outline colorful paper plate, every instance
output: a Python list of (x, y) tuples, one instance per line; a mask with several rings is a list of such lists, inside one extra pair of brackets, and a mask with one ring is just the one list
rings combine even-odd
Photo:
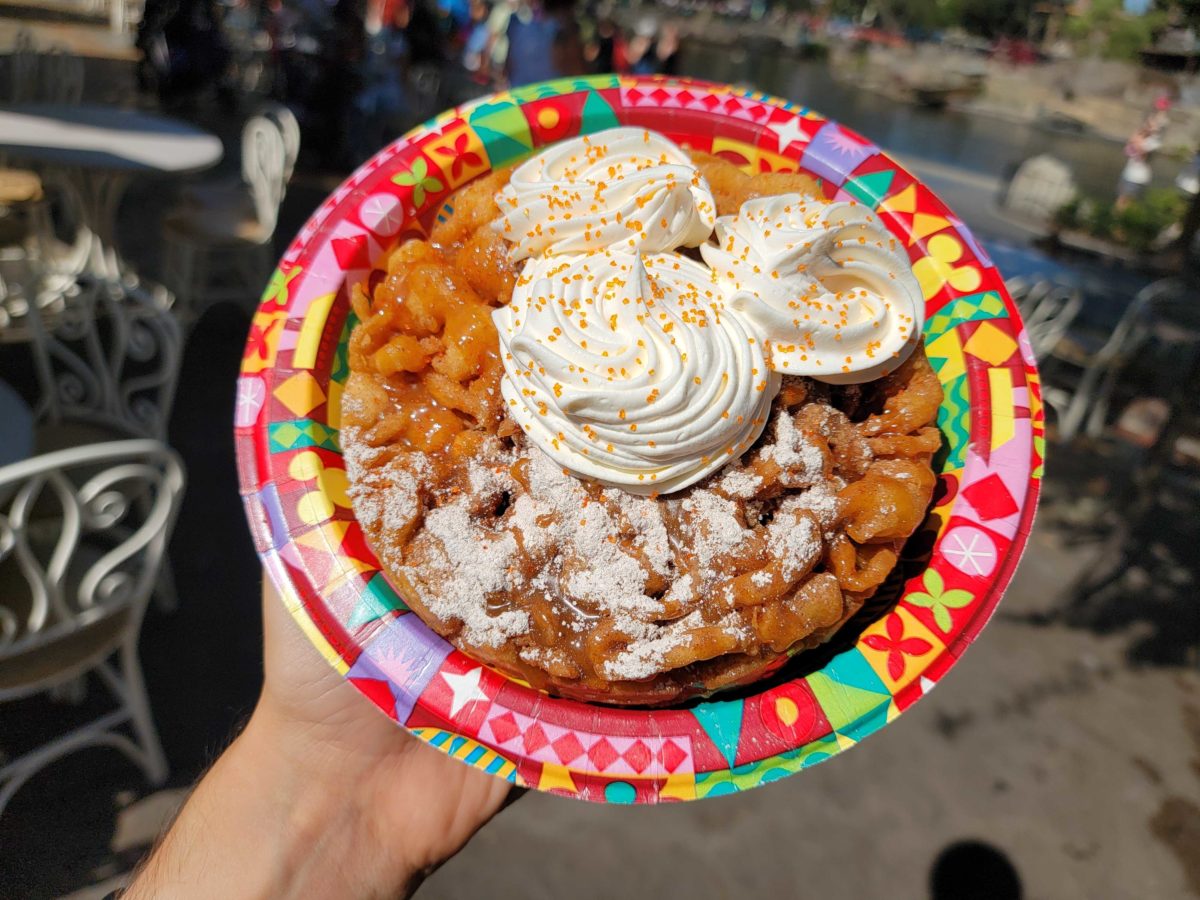
[[(696, 81), (604, 76), (552, 82), (502, 93), (445, 113), (392, 144), (351, 176), (316, 212), (284, 256), (254, 317), (238, 387), (235, 430), (241, 489), (258, 551), (308, 635), (337, 669), (385, 712), (423, 740), (465, 762), (518, 784), (595, 801), (648, 803), (695, 799), (752, 788), (822, 762), (893, 720), (933, 686), (973, 641), (993, 611), (1016, 566), (1033, 517), (1042, 469), (1043, 424), (1037, 371), (1022, 324), (998, 272), (963, 223), (922, 184), (864, 138), (800, 106), (751, 91)], [(467, 182), (558, 140), (621, 124), (644, 126), (737, 163), (749, 172), (800, 170), (818, 178), (826, 195), (868, 203), (908, 249), (927, 302), (926, 349), (946, 391), (938, 421), (945, 440), (938, 493), (925, 530), (910, 542), (899, 600), (884, 607), (852, 644), (801, 656), (779, 675), (733, 695), (658, 711), (624, 710), (551, 698), (480, 665), (429, 630), (388, 584), (352, 513), (337, 435), (351, 315), (347, 292), (397, 240), (423, 235), (435, 219), (452, 214), (446, 197)]]

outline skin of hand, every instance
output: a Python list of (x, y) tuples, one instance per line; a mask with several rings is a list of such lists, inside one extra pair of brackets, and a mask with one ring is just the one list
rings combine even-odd
[(247, 726), (199, 783), (161, 843), (149, 857), (122, 898), (300, 897), (393, 898), (410, 894), (430, 872), (465, 844), (515, 793), (506, 782), (458, 762), (419, 741), (379, 711), (325, 661), (300, 630), (267, 579), (263, 593), (264, 645), (264, 687)]

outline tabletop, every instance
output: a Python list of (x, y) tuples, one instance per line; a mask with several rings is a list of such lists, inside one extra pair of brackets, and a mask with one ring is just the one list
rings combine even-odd
[(206, 169), (219, 162), (223, 153), (221, 141), (214, 135), (182, 121), (146, 112), (101, 105), (65, 105), (29, 104), (0, 107), (0, 150), (20, 159), (61, 165), (143, 172), (186, 173)]

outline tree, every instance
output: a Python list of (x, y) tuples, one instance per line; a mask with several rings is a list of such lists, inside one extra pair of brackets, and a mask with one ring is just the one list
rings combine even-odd
[[(1125, 12), (1121, 0), (1095, 0), (1086, 14), (1072, 18), (1067, 25), (1067, 33), (1076, 43), (1086, 45), (1091, 51), (1107, 58), (1132, 60), (1137, 58), (1139, 51), (1152, 44), (1155, 32), (1166, 23), (1167, 13), (1156, 9), (1139, 16), (1134, 16)], [(1196, 7), (1200, 11), (1200, 0), (1194, 0)]]
[(969, 32), (991, 38), (1006, 36), (1024, 36), (1027, 32), (1029, 19), (1032, 11), (1033, 0), (961, 0), (960, 24)]
[(1167, 17), (1179, 16), (1188, 24), (1194, 26), (1200, 26), (1200, 0), (1158, 0), (1155, 5), (1155, 10)]

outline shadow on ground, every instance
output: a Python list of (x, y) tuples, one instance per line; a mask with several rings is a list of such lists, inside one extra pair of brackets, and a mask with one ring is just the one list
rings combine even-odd
[(1050, 609), (1013, 618), (1034, 626), (1062, 624), (1102, 635), (1129, 633), (1126, 655), (1132, 665), (1200, 666), (1200, 606), (1194, 599), (1200, 576), (1200, 517), (1200, 474), (1168, 465), (1151, 484), (1145, 476), (1144, 452), (1119, 444), (1052, 447), (1042, 521), (1068, 546), (1090, 560), (1078, 577), (1063, 589)]

